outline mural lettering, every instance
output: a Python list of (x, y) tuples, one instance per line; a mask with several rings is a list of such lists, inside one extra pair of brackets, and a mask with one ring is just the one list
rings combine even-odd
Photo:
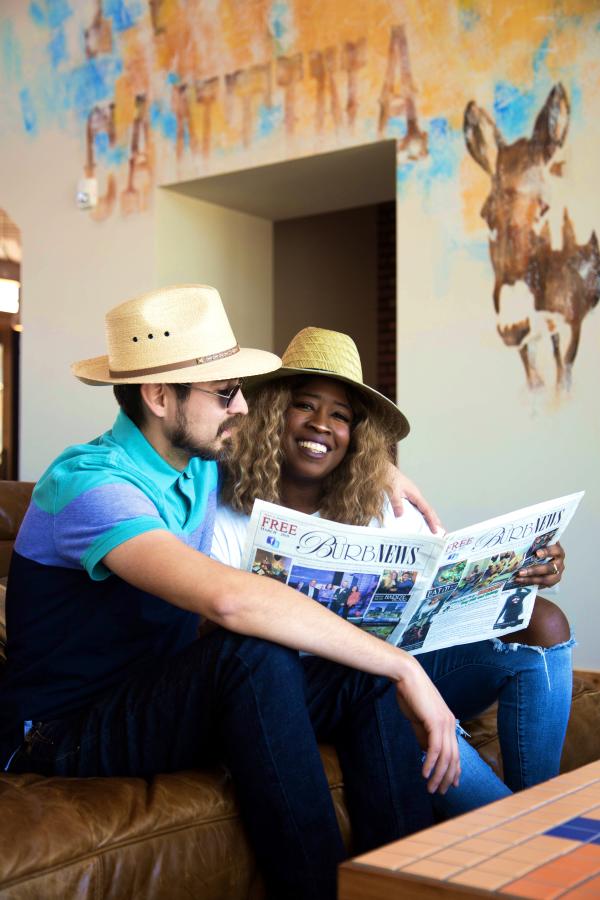
[(233, 99), (237, 98), (241, 101), (242, 115), (241, 127), (243, 146), (248, 147), (253, 136), (254, 108), (257, 98), (264, 107), (270, 108), (272, 104), (272, 91), (271, 68), (270, 64), (260, 64), (225, 75), (225, 87), (228, 100), (229, 120), (233, 119), (234, 109)]
[(326, 98), (329, 98), (329, 109), (336, 132), (338, 131), (341, 123), (341, 111), (335, 74), (337, 67), (337, 50), (333, 46), (321, 51), (312, 51), (309, 58), (309, 69), (311, 78), (316, 79), (317, 85), (315, 119), (315, 127), (317, 134), (322, 134), (324, 129), (326, 110)]
[(348, 125), (352, 132), (355, 124), (358, 108), (358, 79), (357, 74), (358, 70), (366, 65), (367, 59), (367, 43), (365, 37), (355, 42), (347, 42), (343, 45), (341, 67), (347, 74), (347, 92), (346, 113)]
[[(165, 25), (166, 8), (164, 0), (150, 0), (149, 6), (154, 34), (160, 36), (160, 67), (167, 71), (170, 94), (167, 106), (172, 119), (168, 135), (173, 138), (176, 157), (180, 160), (188, 152), (208, 160), (212, 154), (215, 113), (221, 103), (228, 127), (247, 149), (255, 139), (263, 126), (268, 134), (281, 123), (274, 117), (274, 90), (281, 91), (283, 113), (281, 122), (287, 137), (294, 137), (298, 122), (297, 106), (299, 93), (307, 78), (315, 82), (314, 130), (321, 137), (330, 123), (337, 134), (342, 127), (352, 133), (359, 114), (360, 71), (367, 66), (367, 41), (365, 37), (310, 52), (306, 67), (303, 53), (278, 57), (272, 61), (205, 78), (178, 78), (179, 58), (173, 47), (167, 52)], [(378, 135), (385, 136), (390, 119), (401, 117), (405, 124), (403, 137), (398, 141), (399, 159), (419, 160), (428, 154), (427, 134), (419, 128), (406, 32), (403, 24), (391, 27), (386, 67), (379, 99)], [(138, 79), (135, 91), (135, 113), (130, 129), (129, 161), (126, 184), (121, 194), (120, 209), (127, 214), (146, 208), (149, 184), (153, 173), (149, 150), (149, 133), (155, 122), (148, 116), (152, 100), (149, 86)], [(89, 59), (111, 52), (113, 38), (110, 19), (104, 18), (102, 0), (98, 0), (91, 26), (85, 30), (86, 53)], [(114, 105), (110, 114), (96, 104), (88, 117), (86, 173), (95, 169), (94, 143), (102, 132), (108, 134), (110, 148), (115, 146)], [(110, 173), (100, 206), (90, 214), (102, 220), (113, 210), (116, 193), (115, 175)], [(184, 54), (188, 62), (195, 45), (191, 37)]]
[(416, 89), (413, 81), (405, 29), (402, 24), (391, 28), (387, 67), (379, 101), (380, 109), (378, 132), (381, 138), (391, 117), (402, 116), (406, 118), (406, 133), (403, 139), (398, 142), (398, 156), (400, 160), (417, 160), (426, 156), (428, 151), (427, 134), (420, 130), (417, 118), (415, 98)]
[(201, 123), (202, 127), (202, 138), (201, 142), (202, 154), (207, 159), (211, 151), (212, 127), (212, 108), (218, 96), (219, 86), (219, 78), (213, 77), (197, 81), (195, 87), (195, 97), (196, 103), (200, 105), (202, 109)]
[(152, 177), (151, 146), (145, 94), (136, 95), (135, 106), (135, 116), (132, 128), (127, 185), (120, 195), (121, 210), (124, 215), (145, 210), (148, 206), (148, 201)]
[[(108, 139), (109, 146), (113, 147), (115, 143), (115, 104), (112, 102), (106, 105), (95, 106), (88, 116), (86, 128), (86, 162), (84, 170), (86, 178), (92, 178), (96, 176), (95, 148), (97, 138), (104, 133)], [(97, 206), (90, 211), (91, 217), (98, 222), (105, 219), (112, 213), (116, 199), (116, 179), (114, 173), (110, 172), (107, 177), (107, 183), (105, 192), (99, 196)]]
[(102, 53), (110, 53), (112, 50), (112, 29), (110, 19), (104, 18), (102, 10), (102, 0), (96, 0), (96, 11), (90, 27), (84, 30), (84, 37), (86, 57), (91, 59)]
[(291, 57), (279, 57), (276, 62), (276, 86), (283, 88), (284, 96), (284, 119), (286, 134), (290, 137), (294, 132), (297, 119), (295, 110), (296, 98), (296, 86), (304, 77), (302, 53), (298, 53)]
[(195, 131), (191, 117), (190, 106), (187, 83), (173, 85), (172, 92), (172, 108), (176, 118), (176, 153), (179, 159), (183, 154), (187, 139), (193, 154), (197, 149), (197, 143)]
[(157, 36), (164, 33), (165, 27), (163, 8), (165, 7), (165, 0), (150, 0), (148, 2), (153, 31), (154, 35)]

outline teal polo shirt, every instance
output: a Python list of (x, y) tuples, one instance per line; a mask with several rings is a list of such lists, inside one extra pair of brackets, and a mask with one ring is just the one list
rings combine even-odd
[(210, 552), (218, 486), (217, 463), (193, 458), (183, 472), (173, 469), (155, 450), (121, 410), (112, 429), (87, 444), (70, 447), (59, 456), (39, 480), (16, 542), (7, 591), (7, 663), (0, 684), (0, 722), (56, 718), (82, 707), (125, 677), (183, 649), (196, 637), (199, 617), (133, 587), (109, 571), (102, 561), (108, 552), (135, 535), (156, 529), (165, 530), (200, 552)]

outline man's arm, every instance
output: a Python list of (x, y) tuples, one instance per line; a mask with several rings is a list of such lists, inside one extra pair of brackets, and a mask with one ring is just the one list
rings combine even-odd
[(408, 499), (421, 513), (425, 519), (431, 531), (435, 534), (443, 527), (440, 518), (431, 504), (426, 500), (417, 486), (395, 466), (390, 463), (390, 501), (396, 518), (403, 515), (403, 500)]
[(438, 790), (444, 793), (452, 783), (457, 785), (460, 771), (454, 716), (416, 659), (403, 651), (360, 630), (299, 592), (270, 578), (256, 578), (252, 574), (226, 566), (189, 547), (167, 531), (157, 530), (143, 533), (122, 543), (108, 553), (103, 561), (112, 572), (136, 587), (183, 608), (201, 614), (230, 631), (260, 638), (317, 655), (341, 664), (386, 677), (395, 683), (400, 707), (412, 723), (420, 743), (427, 753), (423, 769), (431, 793)]

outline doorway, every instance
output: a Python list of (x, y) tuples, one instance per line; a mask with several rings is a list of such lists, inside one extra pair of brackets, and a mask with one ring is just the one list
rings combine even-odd
[(159, 283), (196, 280), (218, 286), (240, 343), (281, 352), (293, 334), (308, 324), (347, 332), (355, 339), (362, 357), (365, 380), (395, 400), (396, 388), (396, 141), (382, 142), (173, 185), (158, 193), (157, 210), (157, 274)]
[(19, 229), (4, 210), (0, 209), (0, 479), (18, 480), (19, 434), (19, 359), (21, 324), (21, 234)]

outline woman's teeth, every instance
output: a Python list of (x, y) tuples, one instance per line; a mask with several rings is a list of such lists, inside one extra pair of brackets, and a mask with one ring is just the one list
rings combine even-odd
[(327, 447), (322, 444), (310, 441), (299, 441), (298, 443), (300, 447), (305, 448), (311, 451), (316, 452), (323, 454), (327, 453)]

